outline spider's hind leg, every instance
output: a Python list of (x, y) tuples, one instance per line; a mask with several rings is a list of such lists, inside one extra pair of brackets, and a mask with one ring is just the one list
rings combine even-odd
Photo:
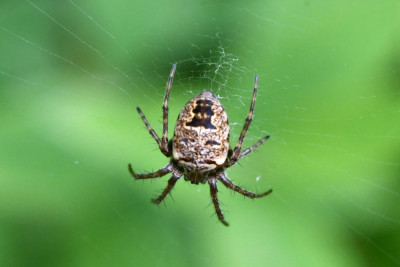
[(155, 172), (150, 173), (138, 174), (134, 172), (132, 167), (130, 163), (128, 166), (129, 172), (130, 172), (132, 176), (136, 179), (142, 179), (157, 178), (161, 177), (173, 171), (172, 163), (169, 163), (166, 167), (162, 168), (159, 170)]
[(168, 180), (168, 184), (167, 186), (159, 197), (151, 201), (156, 204), (160, 204), (164, 199), (171, 191), (175, 185), (177, 181), (182, 175), (182, 173), (178, 171), (174, 171), (172, 177)]
[(208, 180), (208, 182), (210, 186), (210, 192), (212, 200), (215, 210), (216, 213), (220, 222), (226, 226), (228, 226), (229, 225), (227, 221), (225, 221), (223, 214), (221, 208), (220, 210), (219, 201), (217, 195), (218, 191), (217, 186), (217, 179), (214, 177), (210, 177)]

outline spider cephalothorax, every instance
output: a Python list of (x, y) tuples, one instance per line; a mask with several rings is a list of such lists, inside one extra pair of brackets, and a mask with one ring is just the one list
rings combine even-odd
[(261, 194), (256, 194), (243, 189), (230, 181), (224, 173), (225, 169), (233, 165), (241, 158), (249, 154), (270, 137), (266, 136), (251, 147), (243, 150), (241, 148), (245, 135), (252, 120), (258, 84), (258, 79), (256, 75), (251, 106), (242, 131), (233, 151), (229, 145), (229, 135), (230, 129), (227, 115), (222, 105), (211, 91), (205, 91), (190, 100), (181, 111), (176, 122), (173, 140), (168, 141), (168, 100), (176, 67), (174, 63), (170, 74), (163, 106), (163, 134), (161, 139), (156, 134), (139, 108), (137, 110), (149, 131), (158, 144), (161, 151), (164, 155), (171, 158), (170, 163), (165, 167), (153, 173), (136, 174), (129, 163), (129, 170), (135, 179), (144, 179), (160, 177), (172, 172), (167, 186), (160, 196), (153, 202), (159, 204), (173, 188), (177, 180), (182, 177), (194, 184), (209, 182), (211, 196), (218, 218), (224, 225), (228, 225), (223, 216), (217, 196), (217, 180), (221, 181), (226, 187), (250, 198), (264, 197), (273, 191), (271, 190)]

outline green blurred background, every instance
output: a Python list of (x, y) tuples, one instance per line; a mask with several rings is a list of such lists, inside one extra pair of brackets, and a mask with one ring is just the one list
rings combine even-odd
[[(400, 5), (399, 1), (222, 1), (1, 1), (0, 9), (0, 266), (392, 266), (400, 264)], [(178, 65), (170, 100), (170, 138), (177, 114), (186, 102), (204, 89), (211, 89), (219, 96), (228, 113), (231, 124), (231, 145), (236, 142), (250, 103), (254, 75), (259, 74), (259, 91), (254, 118), (244, 145), (249, 146), (268, 133), (272, 139), (228, 171), (228, 175), (236, 183), (257, 193), (273, 187), (274, 192), (266, 198), (251, 200), (229, 191), (221, 185), (219, 196), (229, 227), (221, 225), (214, 214), (207, 185), (192, 185), (182, 180), (178, 182), (170, 197), (159, 208), (149, 202), (166, 186), (167, 178), (136, 183), (127, 171), (127, 164), (131, 162), (138, 173), (164, 167), (168, 161), (160, 152), (135, 111), (139, 105), (156, 131), (161, 134), (161, 105), (170, 68), (175, 61)]]

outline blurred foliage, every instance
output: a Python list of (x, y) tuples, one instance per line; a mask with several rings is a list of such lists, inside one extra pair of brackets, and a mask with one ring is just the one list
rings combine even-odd
[[(399, 33), (400, 3), (396, 1), (285, 1), (221, 2), (205, 1), (69, 1), (3, 1), (0, 5), (0, 163), (0, 266), (7, 266), (358, 266), (391, 266), (400, 264), (400, 210), (398, 206), (400, 195), (400, 134), (400, 37)], [(178, 111), (192, 96), (208, 86), (219, 94), (232, 123), (231, 145), (235, 142), (247, 112), (254, 74), (260, 74), (260, 87), (254, 120), (244, 145), (249, 146), (267, 133), (273, 137), (253, 154), (229, 171), (229, 176), (236, 183), (254, 191), (261, 192), (272, 187), (275, 191), (266, 198), (252, 201), (230, 192), (221, 185), (219, 195), (226, 218), (232, 224), (227, 228), (218, 223), (210, 201), (208, 185), (195, 186), (180, 180), (170, 197), (158, 208), (149, 201), (165, 187), (167, 178), (135, 183), (126, 168), (129, 161), (139, 173), (163, 167), (168, 161), (159, 151), (136, 113), (135, 107), (139, 104), (157, 133), (161, 132), (161, 104), (170, 67), (173, 62), (178, 63), (170, 104), (170, 138)]]

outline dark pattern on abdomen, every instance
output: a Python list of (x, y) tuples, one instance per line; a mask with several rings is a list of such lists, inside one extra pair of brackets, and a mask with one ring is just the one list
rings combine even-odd
[(216, 127), (211, 123), (211, 119), (214, 114), (214, 113), (211, 108), (213, 104), (213, 102), (209, 100), (203, 100), (201, 99), (196, 101), (196, 106), (193, 110), (194, 116), (191, 122), (186, 123), (186, 126), (197, 127), (203, 127), (206, 129), (216, 129)]

